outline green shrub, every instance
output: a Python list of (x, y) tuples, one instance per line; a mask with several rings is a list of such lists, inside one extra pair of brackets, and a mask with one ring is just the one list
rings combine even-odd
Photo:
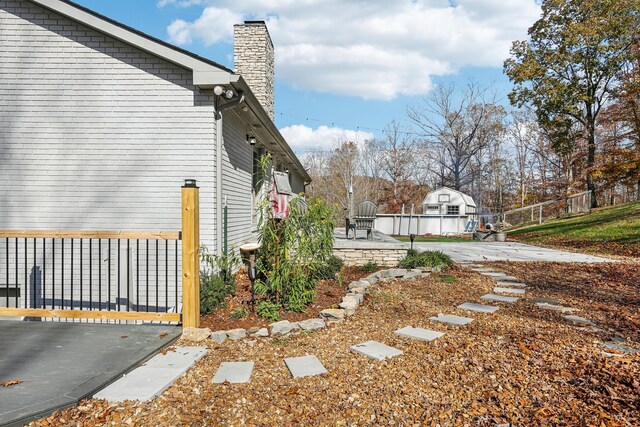
[(325, 279), (330, 280), (335, 278), (336, 274), (341, 271), (344, 265), (344, 261), (334, 255), (331, 255), (324, 266), (320, 266), (317, 271), (316, 276), (319, 280)]
[(257, 314), (262, 317), (270, 321), (271, 322), (275, 322), (280, 320), (280, 313), (279, 315), (280, 306), (279, 305), (267, 300), (257, 302)]
[(366, 273), (371, 273), (375, 272), (378, 267), (377, 263), (373, 262), (369, 262), (367, 263), (361, 267), (361, 270)]
[(201, 314), (205, 315), (210, 313), (219, 307), (223, 306), (226, 296), (235, 292), (235, 284), (226, 282), (219, 274), (204, 270), (200, 272), (200, 308)]
[(409, 250), (406, 257), (401, 260), (399, 264), (400, 267), (408, 269), (424, 267), (429, 267), (436, 271), (441, 271), (445, 270), (453, 265), (453, 262), (449, 256), (440, 251), (428, 251), (420, 252)]
[[(331, 216), (331, 212), (326, 202), (317, 198), (307, 200), (308, 204), (306, 209), (301, 209), (302, 205), (294, 198), (290, 203), (290, 213), (287, 219), (274, 218), (270, 207), (269, 194), (265, 192), (260, 204), (258, 227), (258, 239), (261, 245), (258, 257), (258, 277), (255, 283), (255, 289), (258, 294), (263, 295), (275, 305), (295, 311), (301, 311), (314, 299), (319, 272), (325, 268), (332, 254), (334, 225)], [(261, 176), (270, 178), (271, 156), (264, 156), (260, 161)]]
[(236, 290), (235, 285), (235, 278), (233, 273), (239, 264), (238, 258), (232, 253), (225, 257), (218, 257), (209, 253), (208, 249), (204, 246), (200, 247), (200, 258), (202, 266), (200, 273), (200, 308), (201, 314), (207, 314), (224, 305), (224, 302), (227, 295), (234, 295)]
[(239, 306), (230, 312), (230, 317), (234, 319), (241, 319), (247, 317), (249, 313), (248, 312), (247, 308), (243, 306)]

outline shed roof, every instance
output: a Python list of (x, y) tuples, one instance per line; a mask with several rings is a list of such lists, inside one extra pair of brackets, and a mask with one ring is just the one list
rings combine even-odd
[(472, 197), (466, 194), (454, 189), (444, 186), (429, 192), (424, 199), (423, 204), (426, 204), (428, 199), (430, 195), (442, 192), (456, 193), (456, 194), (460, 195), (466, 205), (476, 207), (476, 205)]

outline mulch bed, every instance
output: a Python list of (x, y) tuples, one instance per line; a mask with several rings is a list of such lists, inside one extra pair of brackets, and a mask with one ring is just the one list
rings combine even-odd
[(578, 239), (565, 236), (567, 235), (553, 236), (540, 236), (533, 232), (514, 235), (509, 235), (509, 239), (526, 243), (576, 252), (586, 253), (603, 256), (611, 255), (621, 257), (640, 258), (640, 245), (636, 242), (623, 243), (610, 241), (600, 242), (589, 239)]
[[(260, 327), (266, 326), (271, 322), (251, 312), (251, 286), (246, 269), (242, 269), (236, 276), (236, 295), (227, 297), (224, 306), (207, 315), (201, 316), (201, 327), (209, 328), (213, 331), (239, 328)], [(305, 312), (299, 313), (280, 310), (280, 320), (298, 321), (318, 317), (321, 311), (328, 308), (336, 308), (346, 293), (350, 282), (357, 280), (370, 274), (362, 271), (360, 267), (346, 267), (343, 271), (342, 284), (337, 280), (322, 280), (318, 282), (316, 289), (316, 295), (312, 303), (306, 308)], [(244, 307), (248, 313), (246, 317), (239, 319), (232, 318), (231, 313), (240, 307)]]
[[(514, 426), (640, 426), (640, 354), (604, 355), (600, 344), (616, 336), (626, 337), (630, 346), (640, 346), (637, 335), (640, 276), (623, 263), (594, 265), (542, 263), (501, 263), (499, 267), (532, 284), (523, 298), (516, 304), (502, 304), (500, 310), (492, 315), (462, 311), (455, 307), (465, 301), (481, 302), (480, 296), (491, 291), (494, 281), (467, 269), (452, 269), (456, 283), (437, 275), (413, 280), (380, 282), (353, 317), (325, 329), (286, 338), (210, 343), (210, 352), (161, 396), (150, 403), (127, 402), (115, 404), (94, 400), (85, 401), (78, 407), (62, 411), (33, 425), (263, 425), (376, 425), (493, 426), (504, 423)], [(531, 303), (535, 297), (552, 298), (582, 310), (578, 314), (595, 320), (599, 328), (581, 328), (562, 322), (560, 313), (540, 310)], [(211, 379), (222, 361), (255, 361), (255, 369), (249, 384), (211, 384)], [(315, 354), (328, 370), (328, 374), (292, 380), (283, 358)], [(348, 351), (350, 346), (369, 340), (376, 340), (403, 350), (405, 354), (379, 363)], [(397, 336), (392, 331), (409, 324), (447, 333), (433, 342), (418, 342)], [(431, 322), (427, 318), (442, 313), (476, 317), (470, 325), (459, 327)]]

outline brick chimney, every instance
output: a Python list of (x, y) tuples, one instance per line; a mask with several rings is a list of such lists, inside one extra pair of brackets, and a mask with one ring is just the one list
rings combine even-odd
[(234, 24), (234, 56), (235, 72), (240, 74), (244, 78), (259, 101), (272, 120), (274, 119), (274, 48), (265, 21), (245, 21), (244, 24)]

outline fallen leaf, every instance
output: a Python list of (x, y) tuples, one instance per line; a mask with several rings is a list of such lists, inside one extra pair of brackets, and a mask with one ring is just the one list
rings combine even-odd
[(19, 384), (23, 382), (23, 380), (8, 380), (10, 381), (0, 382), (0, 385), (3, 387), (8, 387), (14, 385)]

